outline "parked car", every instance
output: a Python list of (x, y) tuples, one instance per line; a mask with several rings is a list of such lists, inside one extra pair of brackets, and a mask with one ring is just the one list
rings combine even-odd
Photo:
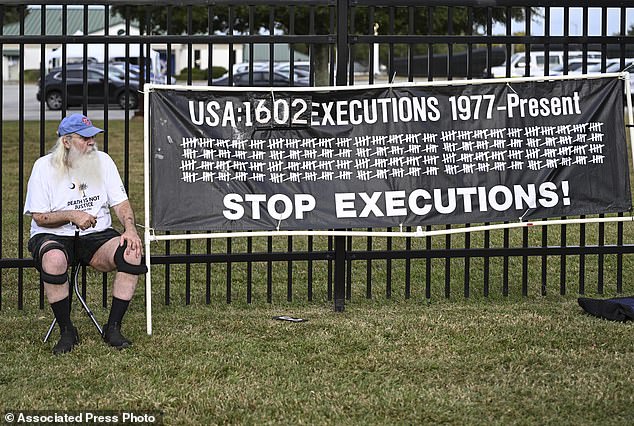
[[(301, 83), (295, 85), (307, 85), (310, 79), (309, 64), (308, 62), (298, 62), (297, 65), (293, 67), (294, 82), (301, 81)], [(288, 78), (290, 78), (290, 63), (288, 62), (273, 63), (273, 68), (274, 72), (283, 74)], [(270, 62), (253, 62), (253, 68), (254, 72), (261, 71), (270, 71)], [(250, 64), (247, 62), (234, 65), (233, 70), (235, 75), (239, 73), (244, 73), (249, 72)]]
[[(307, 81), (310, 77), (310, 73), (309, 71), (302, 68), (294, 68), (293, 70), (294, 78), (295, 80), (302, 79), (307, 79)], [(279, 68), (275, 68), (275, 72), (278, 72), (288, 76), (290, 75), (290, 67), (281, 67)]]
[[(295, 73), (299, 72), (304, 73), (308, 75), (310, 71), (310, 62), (306, 61), (297, 61), (293, 63), (293, 70)], [(275, 70), (280, 71), (286, 74), (290, 71), (291, 66), (290, 62), (275, 63)]]
[[(233, 69), (234, 74), (248, 71), (251, 65), (249, 62), (242, 62), (244, 63), (234, 64)], [(269, 69), (269, 61), (257, 61), (252, 64), (254, 71), (265, 71)]]
[[(252, 86), (261, 86), (265, 87), (274, 86), (292, 86), (288, 75), (275, 71), (273, 74), (273, 81), (270, 80), (269, 71), (257, 70), (253, 72), (253, 82)], [(250, 86), (248, 71), (233, 74), (233, 86)], [(229, 85), (229, 75), (228, 73), (223, 76), (211, 81), (213, 85)], [(295, 77), (293, 84), (295, 86), (308, 86), (309, 82), (307, 78)]]
[[(245, 62), (237, 64), (234, 64), (233, 69), (234, 74), (242, 72), (247, 72), (252, 65), (253, 71), (269, 71), (271, 63), (267, 61), (257, 61), (252, 64)], [(310, 68), (310, 62), (306, 61), (295, 61), (293, 64), (293, 71), (301, 76), (305, 76), (309, 74)], [(290, 62), (274, 62), (273, 67), (274, 71), (282, 72), (284, 74), (288, 74), (290, 70)]]
[[(84, 80), (84, 64), (68, 64), (66, 68), (66, 86), (64, 91), (62, 68), (54, 68), (45, 76), (44, 80), (38, 82), (37, 100), (41, 102), (45, 101), (50, 110), (61, 110), (65, 100), (67, 106), (71, 106), (87, 104), (103, 104), (106, 100), (106, 91), (104, 90), (105, 68), (103, 64), (92, 63), (87, 65), (86, 74), (86, 79)], [(107, 99), (109, 103), (119, 105), (123, 110), (126, 106), (131, 109), (137, 108), (138, 102), (137, 93), (139, 89), (138, 80), (130, 79), (127, 87), (125, 83), (125, 74), (119, 69), (115, 67), (108, 67)], [(87, 85), (87, 93), (84, 97), (84, 81)]]
[[(575, 59), (568, 62), (567, 74), (578, 74), (582, 72), (583, 68), (584, 61), (581, 59)], [(551, 69), (549, 73), (550, 76), (564, 75), (564, 70), (565, 66), (563, 64), (558, 66)], [(586, 58), (586, 64), (588, 69), (594, 65), (600, 64), (601, 60), (600, 58)]]
[[(140, 67), (135, 64), (128, 63), (127, 67), (129, 75), (129, 80), (140, 81)], [(149, 82), (159, 84), (167, 84), (168, 79), (166, 74), (162, 74), (155, 75), (153, 72), (150, 72), (150, 78)], [(122, 75), (121, 79), (125, 79), (126, 66), (126, 62), (114, 61), (109, 63), (110, 66), (116, 68), (120, 71)], [(176, 84), (176, 78), (172, 75), (169, 80), (171, 84)]]
[[(621, 60), (617, 58), (613, 58), (606, 61), (606, 66), (605, 70), (602, 70), (602, 64), (598, 64), (588, 67), (587, 74), (606, 73), (615, 73), (625, 71), (629, 72), (630, 76), (629, 81), (630, 89), (630, 93), (634, 95), (634, 58), (625, 58), (623, 67), (621, 64)], [(578, 71), (574, 73), (581, 73)]]
[[(563, 64), (565, 55), (564, 51), (549, 51), (547, 56), (545, 51), (531, 51), (529, 56), (530, 60), (530, 76), (544, 76), (544, 64), (548, 61), (550, 70)], [(512, 55), (509, 61), (510, 65), (510, 77), (519, 77), (524, 76), (526, 69), (526, 52), (519, 52)], [(506, 77), (506, 62), (500, 65), (492, 67), (490, 77)], [(567, 53), (569, 61), (582, 58), (584, 53), (580, 51), (571, 51)], [(587, 60), (594, 59), (601, 60), (601, 52), (589, 51), (585, 53)]]
[[(606, 59), (606, 67), (604, 72), (602, 69), (602, 64), (598, 63), (587, 68), (587, 74), (592, 74), (605, 72), (606, 73), (611, 73), (623, 71), (627, 71), (633, 74), (634, 72), (634, 58), (625, 58), (623, 67), (621, 67), (621, 59), (617, 58)], [(581, 71), (577, 71), (576, 73), (581, 73)], [(630, 77), (634, 78), (634, 74)]]

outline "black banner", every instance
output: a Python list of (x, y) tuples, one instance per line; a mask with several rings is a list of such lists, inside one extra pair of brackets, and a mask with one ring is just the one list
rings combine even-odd
[(381, 227), (530, 220), (540, 218), (621, 212), (631, 210), (628, 162), (624, 128), (623, 81), (615, 78), (441, 86), (406, 85), (335, 89), (274, 90), (245, 92), (220, 90), (151, 89), (150, 98), (150, 133), (152, 226), (158, 230), (295, 230)]

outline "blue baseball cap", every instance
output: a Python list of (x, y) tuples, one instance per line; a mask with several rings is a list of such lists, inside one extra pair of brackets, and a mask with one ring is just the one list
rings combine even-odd
[(61, 136), (73, 133), (79, 134), (84, 137), (92, 137), (99, 133), (103, 132), (103, 130), (94, 126), (89, 118), (80, 113), (76, 113), (64, 118), (60, 123), (58, 129), (58, 136)]

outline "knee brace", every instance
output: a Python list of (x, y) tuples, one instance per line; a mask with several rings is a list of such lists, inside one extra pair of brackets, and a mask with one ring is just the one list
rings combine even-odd
[(42, 247), (36, 259), (34, 259), (36, 268), (40, 273), (41, 280), (47, 283), (56, 285), (60, 285), (65, 284), (68, 280), (68, 274), (66, 270), (64, 273), (58, 274), (50, 274), (43, 270), (42, 263), (43, 255), (47, 252), (51, 250), (61, 250), (64, 254), (68, 264), (68, 254), (65, 248), (60, 242), (52, 241)]
[(134, 265), (127, 262), (124, 257), (124, 253), (127, 246), (127, 241), (124, 241), (123, 245), (118, 247), (115, 252), (114, 259), (115, 264), (119, 272), (123, 272), (134, 275), (141, 275), (147, 273), (147, 269), (146, 265), (142, 264), (138, 265)]

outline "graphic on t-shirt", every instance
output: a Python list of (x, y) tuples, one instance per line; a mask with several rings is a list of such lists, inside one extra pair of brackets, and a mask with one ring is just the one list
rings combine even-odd
[(81, 199), (71, 200), (67, 202), (67, 207), (72, 207), (76, 210), (88, 211), (92, 209), (96, 202), (100, 201), (100, 195), (93, 195), (95, 196), (85, 197)]
[[(98, 174), (80, 170), (67, 171), (67, 174), (60, 183), (60, 173), (51, 161), (51, 153), (37, 160), (34, 165), (28, 185), (27, 196), (24, 210), (25, 214), (67, 210), (84, 211), (98, 218), (96, 227), (80, 231), (80, 235), (101, 231), (111, 226), (111, 219), (109, 207), (117, 205), (127, 199), (126, 194), (119, 189), (123, 184), (113, 161), (107, 154), (98, 152), (100, 169)], [(56, 228), (40, 227), (32, 219), (30, 236), (40, 233), (53, 233), (60, 235), (73, 236), (76, 230), (75, 225), (67, 224)]]
[(82, 198), (76, 199), (71, 199), (67, 201), (67, 206), (71, 207), (75, 210), (89, 211), (92, 210), (95, 205), (95, 203), (99, 201), (101, 197), (99, 194), (90, 196), (85, 195), (89, 185), (85, 182), (79, 183), (78, 186), (75, 182), (71, 182), (70, 189), (77, 189), (81, 194)]

